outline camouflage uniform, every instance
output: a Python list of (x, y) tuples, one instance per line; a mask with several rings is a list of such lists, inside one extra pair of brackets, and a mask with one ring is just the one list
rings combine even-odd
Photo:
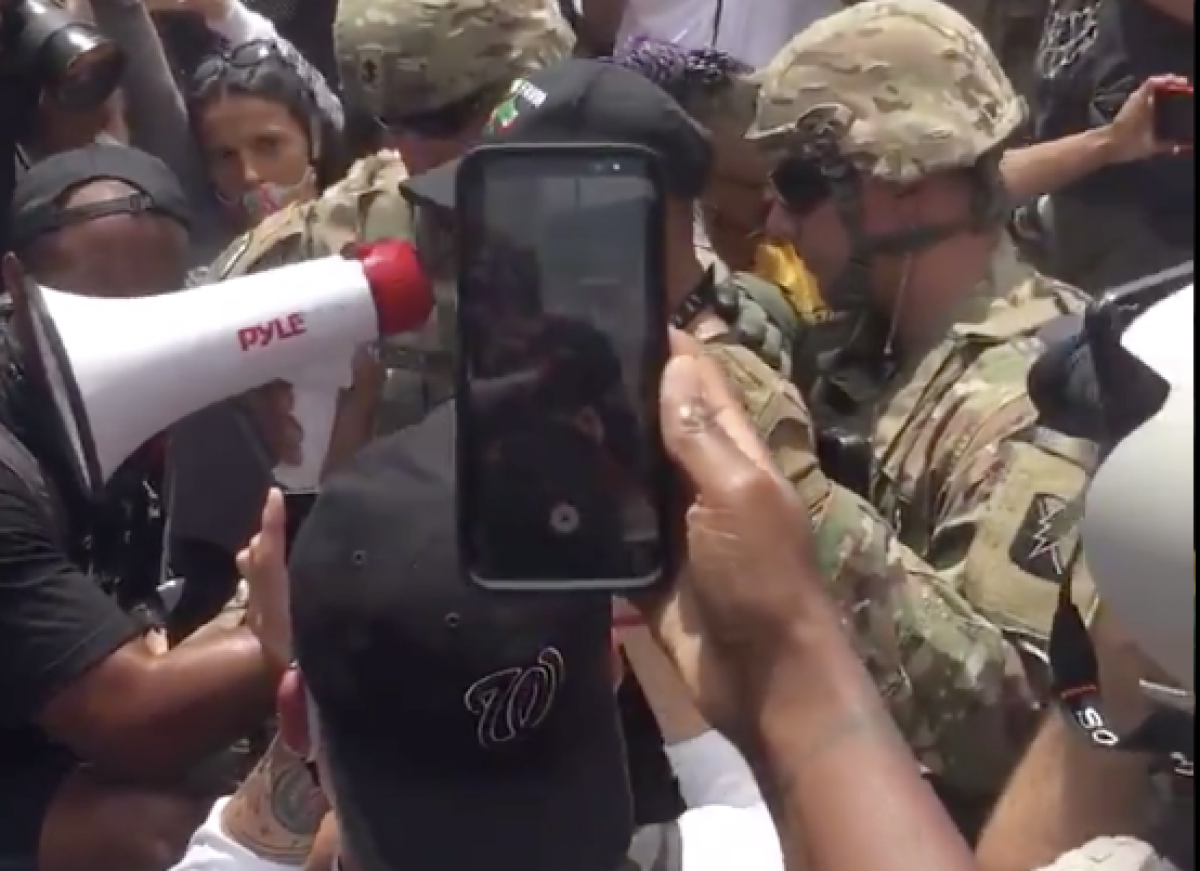
[[(1030, 711), (1018, 657), (997, 627), (980, 617), (953, 587), (912, 550), (903, 546), (887, 523), (864, 498), (832, 480), (819, 465), (813, 416), (792, 382), (804, 383), (818, 342), (834, 341), (847, 332), (840, 321), (806, 327), (780, 287), (755, 275), (729, 271), (703, 236), (697, 240), (697, 258), (715, 270), (719, 287), (736, 288), (737, 294), (718, 295), (718, 313), (731, 325), (725, 333), (705, 336), (707, 351), (726, 373), (780, 471), (799, 491), (814, 519), (816, 547), (830, 595), (847, 615), (853, 641), (897, 723), (922, 765), (957, 793), (988, 803), (998, 792), (1021, 752)], [(990, 754), (979, 754), (980, 745), (990, 747)]]
[[(938, 338), (892, 362), (884, 354), (889, 328), (871, 313), (861, 323), (872, 324), (823, 376), (813, 404), (821, 430), (858, 435), (863, 459), (860, 492), (870, 500), (909, 550), (919, 555), (938, 588), (957, 592), (1037, 660), (1046, 640), (1061, 582), (1070, 573), (1085, 613), (1094, 607), (1094, 592), (1076, 556), (1077, 537), (1059, 521), (1066, 503), (1078, 494), (1094, 462), (1094, 447), (1041, 430), (1025, 388), (1028, 368), (1043, 347), (1038, 333), (1067, 313), (1082, 310), (1082, 295), (1028, 270), (999, 271), (963, 299)], [(759, 109), (750, 136), (777, 158), (813, 161), (825, 175), (854, 250), (838, 296), (827, 294), (831, 304), (853, 309), (867, 306), (863, 283), (874, 252), (861, 219), (859, 178), (865, 175), (903, 186), (939, 172), (977, 168), (980, 191), (999, 198), (994, 161), (1002, 144), (1023, 119), (1022, 103), (978, 32), (950, 8), (930, 0), (869, 0), (820, 21), (792, 41), (763, 73)], [(979, 762), (996, 751), (994, 743), (970, 741)], [(1000, 213), (981, 201), (979, 220), (997, 220)], [(877, 523), (866, 514), (842, 522), (851, 528)], [(994, 287), (1006, 275), (1024, 275), (1016, 286)]]
[(831, 480), (819, 466), (813, 418), (795, 387), (764, 363), (754, 352), (715, 336), (705, 346), (730, 379), (780, 471), (798, 490), (814, 518), (815, 544), (830, 596), (843, 607), (855, 645), (901, 730), (923, 766), (961, 794), (986, 801), (995, 796), (1021, 752), (1029, 710), (1018, 658), (997, 627), (977, 615), (949, 581), (900, 541), (886, 522), (863, 498)]
[(514, 78), (571, 55), (576, 38), (555, 3), (532, 0), (341, 0), (334, 27), (335, 46), (344, 96), (349, 103), (370, 110), (376, 117), (388, 119), (430, 112), (495, 89), (497, 101)]
[[(980, 30), (1018, 91), (1032, 107), (1037, 90), (1036, 61), (1045, 23), (1052, 5), (1051, 0), (947, 0), (947, 4), (965, 17)], [(846, 5), (852, 5), (860, 0), (844, 0)]]

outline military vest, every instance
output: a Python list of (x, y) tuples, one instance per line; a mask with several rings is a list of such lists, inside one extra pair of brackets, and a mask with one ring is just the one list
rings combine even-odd
[[(1063, 506), (1060, 494), (1077, 494), (1083, 487), (1095, 458), (1094, 446), (1041, 429), (1025, 386), (1028, 369), (1044, 347), (1039, 335), (1047, 323), (1082, 310), (1083, 298), (1069, 288), (1054, 287), (1050, 292), (1020, 292), (990, 301), (985, 315), (954, 324), (941, 342), (905, 369), (892, 373), (854, 365), (826, 375), (815, 412), (822, 432), (832, 424), (862, 439), (866, 467), (852, 486), (874, 505), (908, 548), (931, 561), (935, 570), (950, 571), (971, 603), (1003, 626), (1041, 643), (1047, 634), (1058, 591), (1051, 567), (1066, 571), (1066, 563), (1047, 536), (1044, 553), (1036, 553), (1037, 540), (1027, 542), (1029, 553), (1017, 554), (1042, 521), (1048, 537), (1052, 519)], [(985, 504), (986, 510), (958, 544), (948, 547), (943, 540), (933, 558), (933, 535), (945, 515)], [(1082, 605), (1093, 600), (1091, 585), (1082, 584), (1079, 591)], [(1012, 452), (1000, 463), (1000, 451)], [(1064, 462), (1040, 462), (1047, 456)]]

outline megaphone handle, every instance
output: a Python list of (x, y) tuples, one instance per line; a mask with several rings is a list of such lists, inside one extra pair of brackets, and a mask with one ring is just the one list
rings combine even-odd
[(277, 465), (274, 470), (276, 481), (286, 490), (297, 492), (312, 492), (317, 488), (329, 449), (338, 408), (340, 388), (327, 382), (320, 385), (293, 384), (293, 407), (292, 416), (302, 429), (301, 462), (297, 465)]

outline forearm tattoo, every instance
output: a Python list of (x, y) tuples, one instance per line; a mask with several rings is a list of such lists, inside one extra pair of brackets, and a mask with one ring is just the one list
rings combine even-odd
[(300, 864), (307, 857), (321, 822), (329, 807), (324, 795), (307, 770), (303, 760), (276, 735), (266, 754), (225, 807), (222, 820), (227, 835), (262, 859), (275, 862)]

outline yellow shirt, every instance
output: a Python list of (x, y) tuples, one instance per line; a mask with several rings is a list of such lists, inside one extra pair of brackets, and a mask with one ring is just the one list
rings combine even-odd
[(829, 313), (814, 278), (790, 246), (766, 244), (758, 246), (753, 273), (775, 283), (784, 289), (789, 301), (799, 317), (808, 323), (817, 323), (828, 319)]

